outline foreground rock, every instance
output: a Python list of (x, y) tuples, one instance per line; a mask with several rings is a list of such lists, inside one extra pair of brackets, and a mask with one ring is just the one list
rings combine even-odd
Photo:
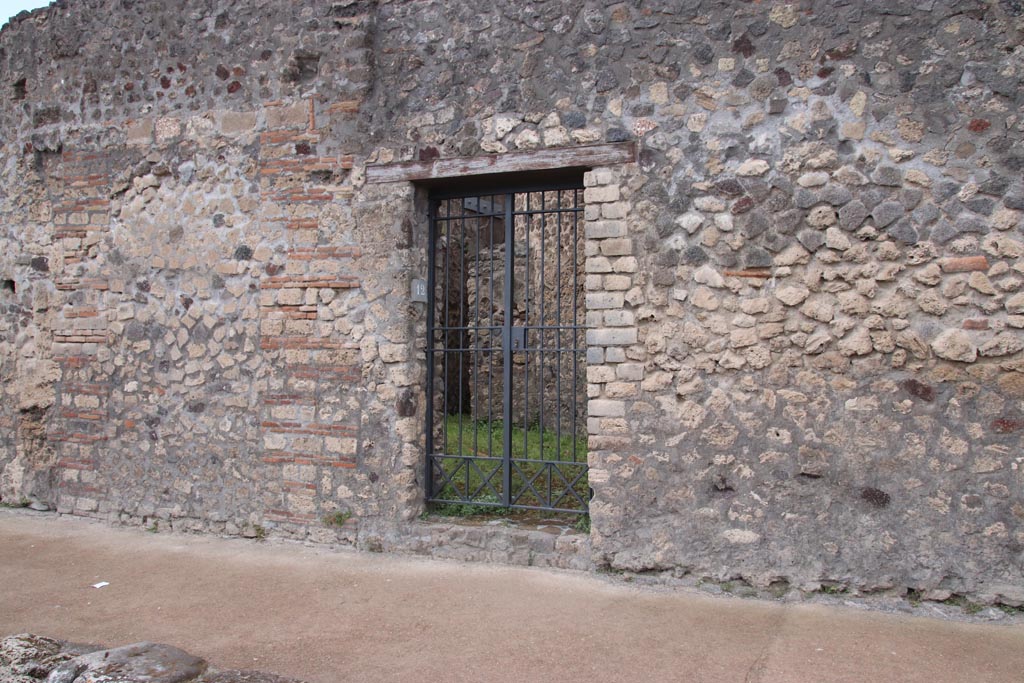
[(0, 640), (0, 683), (101, 683), (113, 681), (120, 683), (302, 683), (297, 680), (259, 672), (236, 670), (217, 671), (209, 668), (207, 662), (173, 646), (144, 642), (106, 650), (94, 646), (78, 645), (30, 634), (18, 634)]
[(98, 649), (90, 646), (77, 645), (30, 634), (21, 634), (8, 637), (0, 640), (0, 683), (24, 683), (45, 679), (51, 670), (65, 662)]
[(186, 683), (199, 677), (207, 668), (206, 662), (179, 649), (166, 645), (143, 642), (118, 648), (103, 650), (80, 656), (60, 664), (47, 677), (47, 683), (99, 683), (113, 679), (158, 683)]

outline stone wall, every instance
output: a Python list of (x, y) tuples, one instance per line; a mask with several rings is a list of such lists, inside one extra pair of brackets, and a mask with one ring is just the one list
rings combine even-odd
[[(586, 178), (586, 297), (593, 561), (598, 565), (813, 587), (827, 581), (860, 590), (919, 590), (1015, 601), (1024, 586), (1024, 505), (1020, 447), (1024, 424), (1024, 157), (1021, 152), (1022, 9), (1008, 0), (897, 2), (501, 2), (489, 12), (470, 2), (182, 2), (83, 0), (20, 16), (0, 33), (0, 159), (0, 373), (3, 377), (0, 495), (5, 502), (34, 494), (67, 512), (233, 533), (282, 533), (391, 549), (423, 545), (415, 519), (422, 510), (425, 310), (408, 299), (410, 280), (426, 273), (426, 192), (408, 182), (368, 183), (368, 169), (462, 157), (635, 141), (635, 162), (591, 169)], [(352, 514), (339, 530), (320, 521), (334, 510)]]

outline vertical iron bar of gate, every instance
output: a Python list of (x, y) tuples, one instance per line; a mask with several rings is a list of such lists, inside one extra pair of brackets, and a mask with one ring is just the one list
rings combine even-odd
[[(572, 356), (573, 366), (572, 434), (573, 454), (573, 463), (577, 463), (577, 432), (578, 410), (577, 398), (579, 382), (578, 372), (579, 368), (579, 325), (578, 314), (579, 308), (578, 285), (579, 261), (578, 246), (578, 211), (574, 211), (572, 214), (573, 228), (572, 238), (573, 296)], [(578, 189), (573, 189), (572, 208), (579, 210), (580, 193)], [(587, 430), (585, 434), (589, 441), (589, 423), (587, 423)]]
[(561, 421), (562, 407), (562, 389), (561, 385), (562, 371), (562, 358), (564, 346), (563, 339), (563, 331), (562, 300), (563, 296), (562, 273), (562, 190), (558, 190), (556, 194), (557, 200), (556, 207), (558, 212), (556, 216), (556, 297), (557, 307), (555, 327), (557, 336), (556, 343), (556, 397), (555, 401), (556, 423), (556, 460), (562, 461)]
[[(465, 383), (463, 373), (464, 362), (466, 353), (466, 344), (468, 324), (468, 316), (465, 310), (468, 304), (465, 291), (467, 284), (465, 273), (465, 266), (467, 258), (466, 231), (466, 214), (465, 199), (459, 201), (459, 218), (460, 232), (459, 251), (460, 255), (459, 286), (459, 304), (457, 321), (458, 327), (457, 339), (459, 352), (457, 352), (458, 366), (458, 455), (464, 456), (465, 452), (463, 432), (463, 427)], [(468, 496), (470, 491), (469, 463), (466, 467), (467, 472), (466, 491)]]
[[(523, 378), (522, 439), (524, 460), (529, 457), (528, 438), (529, 427), (528, 422), (529, 408), (530, 364), (529, 342), (530, 304), (530, 284), (531, 280), (530, 265), (530, 234), (531, 208), (530, 195), (527, 191), (525, 195), (524, 232), (525, 251), (524, 262), (524, 290), (523, 339), (522, 343), (524, 367)], [(527, 471), (519, 470), (524, 484), (528, 481)], [(526, 492), (525, 487), (523, 492), (517, 497), (517, 502)]]
[(512, 376), (513, 372), (511, 347), (513, 304), (514, 272), (514, 255), (515, 250), (513, 213), (514, 205), (514, 193), (506, 193), (505, 198), (505, 269), (504, 316), (502, 332), (503, 372), (503, 418), (504, 422), (503, 433), (503, 458), (502, 462), (503, 474), (503, 503), (506, 508), (511, 504), (512, 472), (511, 464), (512, 442)]
[[(545, 354), (544, 349), (546, 341), (546, 293), (545, 264), (549, 255), (547, 251), (546, 238), (546, 192), (539, 192), (540, 206), (539, 222), (540, 226), (540, 255), (539, 276), (540, 284), (539, 288), (540, 300), (539, 304), (540, 340), (538, 347), (538, 380), (537, 385), (538, 405), (539, 457), (542, 461), (548, 459), (544, 444), (545, 420)], [(549, 505), (551, 498), (549, 491), (547, 500)], [(550, 469), (548, 469), (549, 481), (550, 485)]]
[(493, 422), (494, 384), (493, 369), (495, 350), (494, 328), (496, 319), (496, 304), (494, 294), (494, 287), (496, 276), (494, 256), (494, 247), (495, 241), (494, 232), (495, 224), (494, 215), (497, 195), (491, 195), (492, 208), (488, 221), (488, 249), (489, 267), (488, 271), (489, 289), (489, 307), (487, 348), (488, 393), (487, 404), (488, 408), (487, 419), (488, 447), (488, 456), (493, 456), (494, 451), (493, 436)]
[(428, 499), (435, 495), (433, 477), (433, 459), (434, 447), (433, 430), (434, 374), (434, 334), (436, 297), (435, 292), (436, 281), (435, 272), (436, 242), (436, 211), (438, 202), (431, 199), (428, 203), (428, 254), (427, 293), (428, 291), (427, 324), (428, 335), (426, 354), (427, 365), (426, 372), (426, 445), (425, 472), (426, 494)]
[(450, 298), (451, 274), (450, 269), (451, 247), (451, 199), (446, 199), (444, 213), (444, 224), (445, 242), (443, 247), (444, 263), (442, 278), (443, 288), (443, 342), (441, 346), (443, 379), (442, 384), (442, 420), (441, 433), (442, 445), (441, 454), (448, 455), (450, 446), (447, 425), (450, 398), (449, 393), (450, 389), (449, 384), (450, 340), (451, 314)]
[(480, 261), (481, 243), (480, 236), (483, 211), (477, 211), (478, 216), (474, 218), (475, 246), (473, 260), (473, 270), (475, 281), (474, 294), (476, 301), (476, 309), (472, 324), (476, 331), (470, 332), (467, 328), (466, 335), (468, 342), (467, 347), (471, 349), (471, 363), (470, 370), (472, 381), (472, 387), (469, 398), (470, 424), (473, 434), (473, 456), (479, 455), (479, 430), (477, 421), (479, 400), (479, 369), (482, 364), (482, 356), (479, 351), (481, 347), (480, 330), (482, 324), (480, 301)]

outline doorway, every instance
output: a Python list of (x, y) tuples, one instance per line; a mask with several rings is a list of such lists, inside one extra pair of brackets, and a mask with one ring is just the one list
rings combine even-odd
[(430, 197), (427, 356), (426, 492), (428, 502), (490, 507), (586, 513), (590, 497), (587, 469), (585, 302), (583, 182), (563, 182), (556, 185), (497, 189), (477, 193), (433, 192)]

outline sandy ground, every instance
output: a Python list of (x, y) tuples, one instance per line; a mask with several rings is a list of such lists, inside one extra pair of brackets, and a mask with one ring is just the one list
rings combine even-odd
[(896, 681), (1021, 683), (1024, 679), (1024, 627), (969, 624), (802, 604), (785, 604), (631, 587), (584, 574), (445, 562), (308, 547), (298, 544), (149, 533), (47, 514), (0, 510), (0, 636), (22, 632), (113, 646), (144, 640), (168, 643), (208, 659), (216, 667), (257, 669), (319, 682), (358, 681), (676, 681), (768, 683)]

